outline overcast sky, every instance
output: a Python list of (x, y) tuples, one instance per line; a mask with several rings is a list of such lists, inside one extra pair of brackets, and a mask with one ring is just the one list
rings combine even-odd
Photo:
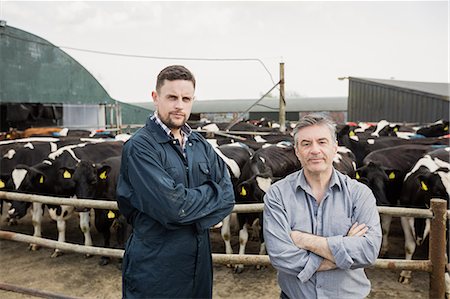
[[(171, 64), (185, 64), (197, 77), (196, 99), (257, 99), (279, 81), (279, 62), (285, 62), (286, 93), (309, 97), (348, 96), (348, 80), (340, 81), (336, 78), (347, 76), (431, 82), (449, 82), (449, 5), (447, 1), (416, 1), (382, 2), (377, 1), (329, 2), (314, 1), (280, 2), (100, 2), (24, 2), (0, 0), (0, 19), (6, 20), (8, 25), (33, 33), (60, 47), (84, 66), (104, 87), (113, 98), (126, 102), (139, 102), (150, 101), (157, 74), (165, 66)], [(265, 66), (257, 61), (187, 61), (174, 59), (164, 60), (96, 54), (68, 49), (63, 46), (89, 50), (136, 55), (184, 58), (253, 58), (260, 59)]]

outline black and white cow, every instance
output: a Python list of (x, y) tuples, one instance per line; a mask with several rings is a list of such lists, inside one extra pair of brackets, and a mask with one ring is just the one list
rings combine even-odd
[[(402, 206), (414, 208), (429, 208), (431, 198), (439, 198), (449, 201), (450, 193), (450, 147), (433, 151), (426, 155), (417, 162), (409, 173), (405, 177), (403, 191), (400, 200)], [(430, 230), (430, 219), (416, 219), (409, 217), (401, 217), (401, 222), (405, 237), (405, 258), (411, 260), (417, 245), (421, 245), (427, 237)], [(403, 283), (409, 283), (411, 278), (411, 271), (404, 270), (400, 273), (399, 281)], [(446, 292), (450, 291), (448, 283)], [(447, 279), (449, 279), (447, 272)]]
[[(357, 179), (368, 186), (372, 191), (377, 201), (377, 206), (397, 206), (402, 191), (403, 181), (406, 175), (420, 158), (429, 151), (433, 150), (433, 146), (427, 145), (402, 145), (391, 147), (374, 151), (368, 154), (363, 161), (364, 165), (357, 169), (356, 176)], [(392, 216), (383, 214), (381, 216), (383, 235), (382, 247), (380, 253), (383, 257), (388, 252), (389, 246), (388, 238)]]
[[(256, 151), (249, 161), (245, 164), (242, 170), (242, 174), (238, 188), (238, 193), (236, 200), (236, 204), (247, 203), (262, 203), (264, 194), (275, 180), (282, 178), (291, 173), (301, 168), (301, 165), (295, 154), (295, 150), (292, 144), (280, 143), (280, 144), (268, 146)], [(262, 213), (238, 213), (238, 219), (240, 228), (239, 235), (239, 254), (245, 254), (245, 248), (248, 241), (248, 227), (253, 225), (257, 218), (262, 225)], [(265, 247), (261, 228), (259, 235), (261, 242), (260, 254), (265, 254)], [(242, 272), (244, 265), (236, 265), (236, 272)]]
[[(74, 168), (79, 161), (84, 160), (90, 160), (98, 162), (108, 157), (120, 155), (123, 147), (123, 142), (100, 142), (98, 143), (84, 143), (62, 147), (56, 151), (49, 154), (46, 160), (31, 167), (27, 166), (17, 166), (12, 172), (12, 178), (15, 189), (19, 192), (65, 197), (73, 196), (75, 193), (75, 183), (72, 177)], [(58, 241), (65, 242), (65, 230), (66, 220), (71, 217), (74, 207), (65, 205), (47, 205), (50, 217), (57, 222), (58, 234)], [(32, 208), (32, 218), (34, 229), (34, 236), (41, 237), (41, 224), (43, 213), (43, 205), (38, 203), (33, 203)], [(89, 212), (79, 212), (80, 220), (80, 227), (85, 237), (85, 245), (92, 245), (90, 233), (90, 219)], [(57, 248), (51, 257), (56, 257), (62, 253)], [(33, 250), (39, 249), (37, 245), (31, 243), (30, 248)], [(10, 217), (14, 217), (15, 213), (10, 213)], [(16, 209), (13, 204), (12, 209)]]
[(437, 137), (446, 135), (450, 133), (449, 130), (449, 121), (447, 120), (440, 120), (427, 126), (423, 126), (417, 129), (416, 133), (427, 137)]
[[(241, 177), (243, 167), (251, 157), (253, 155), (254, 151), (246, 145), (238, 142), (215, 147), (215, 150), (219, 156), (223, 159), (227, 166), (230, 173), (231, 178), (235, 193), (235, 199), (238, 195), (237, 186)], [(233, 252), (231, 245), (231, 237), (230, 220), (231, 214), (222, 220), (221, 234), (225, 244), (225, 250), (227, 254), (232, 254)]]
[[(116, 190), (121, 161), (121, 156), (115, 156), (104, 160), (99, 163), (95, 163), (91, 161), (83, 160), (77, 163), (75, 169), (71, 169), (73, 172), (73, 179), (75, 183), (75, 194), (77, 198), (102, 200), (111, 201), (116, 201)], [(98, 232), (102, 233), (103, 239), (103, 247), (111, 247), (110, 239), (111, 235), (110, 228), (116, 222), (120, 215), (119, 211), (99, 209), (94, 209), (95, 215), (95, 226)], [(124, 248), (124, 241), (128, 238), (124, 236), (118, 236), (117, 239), (120, 247)], [(109, 263), (109, 257), (102, 256), (99, 265), (105, 265)], [(116, 228), (116, 231), (123, 233), (128, 230), (124, 228)], [(87, 211), (83, 209), (76, 209), (79, 211)], [(120, 225), (127, 225), (119, 221)]]

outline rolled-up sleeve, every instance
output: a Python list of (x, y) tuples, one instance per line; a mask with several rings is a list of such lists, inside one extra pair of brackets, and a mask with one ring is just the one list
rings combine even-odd
[(376, 200), (371, 190), (362, 184), (353, 185), (352, 192), (354, 206), (354, 210), (353, 220), (361, 224), (364, 223), (369, 228), (365, 235), (360, 237), (338, 236), (333, 236), (327, 237), (329, 247), (335, 259), (336, 266), (341, 269), (351, 269), (367, 267), (374, 263), (379, 253), (382, 238), (380, 220), (379, 214), (376, 205)]

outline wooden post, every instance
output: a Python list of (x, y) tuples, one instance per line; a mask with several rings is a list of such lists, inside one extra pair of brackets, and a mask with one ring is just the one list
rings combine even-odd
[(445, 277), (446, 255), (446, 237), (445, 233), (446, 229), (447, 213), (447, 201), (440, 199), (431, 199), (431, 209), (433, 212), (434, 216), (431, 221), (431, 227), (429, 243), (429, 259), (432, 264), (432, 271), (430, 275), (430, 281), (429, 298), (445, 298)]
[(284, 64), (282, 61), (280, 64), (280, 89), (279, 110), (279, 116), (280, 132), (285, 132), (286, 130), (286, 123), (285, 125), (286, 119), (286, 111), (285, 93)]

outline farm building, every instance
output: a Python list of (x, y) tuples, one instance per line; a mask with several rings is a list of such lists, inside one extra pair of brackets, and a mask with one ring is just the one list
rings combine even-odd
[[(258, 99), (234, 99), (212, 100), (199, 100), (194, 103), (190, 120), (198, 120), (205, 118), (211, 121), (222, 122), (226, 122), (241, 116), (245, 119), (259, 119), (264, 117), (269, 120), (279, 120), (279, 99), (275, 98), (266, 98), (255, 105)], [(286, 98), (286, 120), (291, 121), (296, 121), (305, 114), (313, 112), (325, 112), (337, 122), (343, 123), (347, 120), (347, 97), (319, 97), (315, 98)], [(146, 102), (144, 103), (134, 103), (149, 110), (154, 110), (153, 102)], [(254, 105), (248, 112), (245, 112), (253, 105)]]
[(424, 123), (430, 123), (440, 119), (449, 120), (449, 96), (450, 84), (446, 83), (417, 82), (349, 77), (348, 112), (348, 119), (351, 121), (376, 121), (383, 119), (395, 122)]
[(5, 131), (12, 127), (23, 129), (29, 127), (55, 126), (94, 129), (108, 128), (121, 123), (130, 124), (143, 124), (150, 111), (128, 104), (117, 101), (109, 96), (107, 92), (95, 78), (79, 63), (59, 48), (39, 37), (19, 29), (6, 25), (5, 21), (0, 22), (0, 130)]

